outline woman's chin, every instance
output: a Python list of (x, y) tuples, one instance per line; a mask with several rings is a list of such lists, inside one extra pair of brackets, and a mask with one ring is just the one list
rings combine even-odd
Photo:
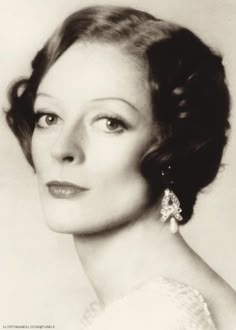
[(68, 234), (72, 234), (81, 232), (81, 230), (84, 231), (84, 230), (85, 229), (81, 228), (81, 224), (78, 224), (78, 221), (71, 221), (74, 219), (68, 219), (67, 217), (58, 215), (55, 216), (55, 214), (52, 216), (51, 214), (47, 214), (47, 212), (45, 212), (45, 222), (48, 228), (54, 232), (59, 233)]
[(54, 218), (56, 217), (50, 217), (46, 215), (45, 217), (46, 219), (46, 224), (50, 230), (57, 233), (77, 235), (78, 236), (98, 236), (106, 234), (110, 232), (118, 230), (124, 226), (126, 222), (121, 223), (117, 222), (111, 223), (103, 223), (102, 221), (97, 223), (89, 223), (89, 221), (86, 221), (86, 223), (81, 223), (83, 222), (78, 223), (78, 219), (77, 221), (72, 221), (76, 219), (65, 219), (65, 217), (60, 218), (60, 217)]
[(63, 216), (57, 216), (57, 217), (46, 214), (45, 213), (46, 224), (48, 228), (54, 232), (58, 233), (67, 234), (77, 235), (81, 236), (85, 236), (97, 234), (104, 231), (105, 227), (97, 225), (91, 224), (90, 225), (88, 220), (84, 224), (81, 220), (79, 223), (78, 219), (74, 219)]
[(64, 234), (80, 235), (84, 236), (85, 235), (91, 235), (93, 231), (91, 229), (87, 228), (83, 228), (81, 227), (75, 226), (58, 221), (48, 221), (47, 219), (46, 223), (49, 229), (53, 231), (54, 232)]

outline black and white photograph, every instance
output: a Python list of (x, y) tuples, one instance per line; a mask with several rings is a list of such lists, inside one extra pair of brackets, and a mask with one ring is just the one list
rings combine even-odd
[(236, 330), (236, 173), (236, 152), (234, 147), (236, 138), (236, 36), (236, 1), (230, 0), (0, 0), (0, 90), (1, 102), (0, 133), (0, 329), (111, 330)]

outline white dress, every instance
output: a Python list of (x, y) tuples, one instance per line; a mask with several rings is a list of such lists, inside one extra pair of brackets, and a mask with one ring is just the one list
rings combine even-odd
[(91, 311), (82, 319), (83, 329), (94, 330), (186, 330), (217, 330), (206, 302), (200, 293), (196, 289), (175, 280), (159, 277), (133, 290), (126, 296), (109, 305), (103, 310), (99, 312), (98, 306), (94, 305)]

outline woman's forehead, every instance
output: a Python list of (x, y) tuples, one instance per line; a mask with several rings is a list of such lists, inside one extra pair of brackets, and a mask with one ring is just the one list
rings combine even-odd
[(79, 42), (70, 47), (52, 66), (44, 77), (38, 88), (38, 93), (45, 93), (59, 99), (62, 98), (66, 102), (71, 102), (81, 100), (111, 97), (122, 98), (140, 108), (145, 107), (150, 104), (150, 94), (149, 85), (147, 79), (147, 72), (132, 56), (127, 54), (122, 48), (117, 45), (92, 42), (89, 43)]

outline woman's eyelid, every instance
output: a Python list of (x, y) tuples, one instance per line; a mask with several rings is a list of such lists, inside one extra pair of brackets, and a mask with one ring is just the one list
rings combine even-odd
[(43, 108), (37, 108), (34, 110), (34, 114), (37, 120), (38, 120), (44, 116), (51, 116), (53, 117), (61, 120), (62, 119), (60, 115), (55, 111)]
[(44, 114), (50, 114), (57, 115), (59, 118), (59, 111), (56, 109), (52, 107), (41, 106), (37, 106), (33, 108), (34, 113), (37, 114), (37, 113)]
[(50, 101), (50, 100), (39, 97), (39, 98), (35, 100), (33, 107), (34, 112), (43, 112), (59, 114), (63, 109), (60, 104), (55, 103), (57, 102)]
[(119, 131), (130, 130), (132, 129), (132, 125), (130, 124), (125, 120), (119, 117), (115, 116), (110, 116), (104, 115), (106, 116), (100, 116), (95, 119), (93, 123), (95, 126), (100, 120), (101, 124), (103, 121), (105, 126), (108, 122), (113, 123), (116, 125), (118, 125), (117, 129), (113, 130), (115, 131), (115, 130)]
[(59, 109), (57, 110), (63, 109), (63, 104), (61, 104), (61, 102), (57, 100), (52, 97), (48, 97), (42, 96), (39, 92), (39, 95), (37, 95), (35, 100), (34, 101), (34, 108), (37, 109), (50, 109), (54, 110)]
[(109, 120), (109, 119), (120, 122), (122, 126), (122, 124), (127, 127), (132, 127), (132, 120), (126, 115), (121, 114), (114, 111), (103, 111), (99, 110), (101, 111), (95, 111), (91, 114), (90, 119), (92, 123), (96, 121), (96, 120), (100, 120), (105, 119)]
[[(50, 112), (39, 109), (38, 108), (34, 114), (35, 120), (35, 124), (37, 128), (42, 129), (51, 128), (49, 127), (53, 126), (57, 125), (61, 123), (61, 119), (58, 115), (53, 112)], [(50, 122), (47, 121), (50, 117), (52, 121)]]

